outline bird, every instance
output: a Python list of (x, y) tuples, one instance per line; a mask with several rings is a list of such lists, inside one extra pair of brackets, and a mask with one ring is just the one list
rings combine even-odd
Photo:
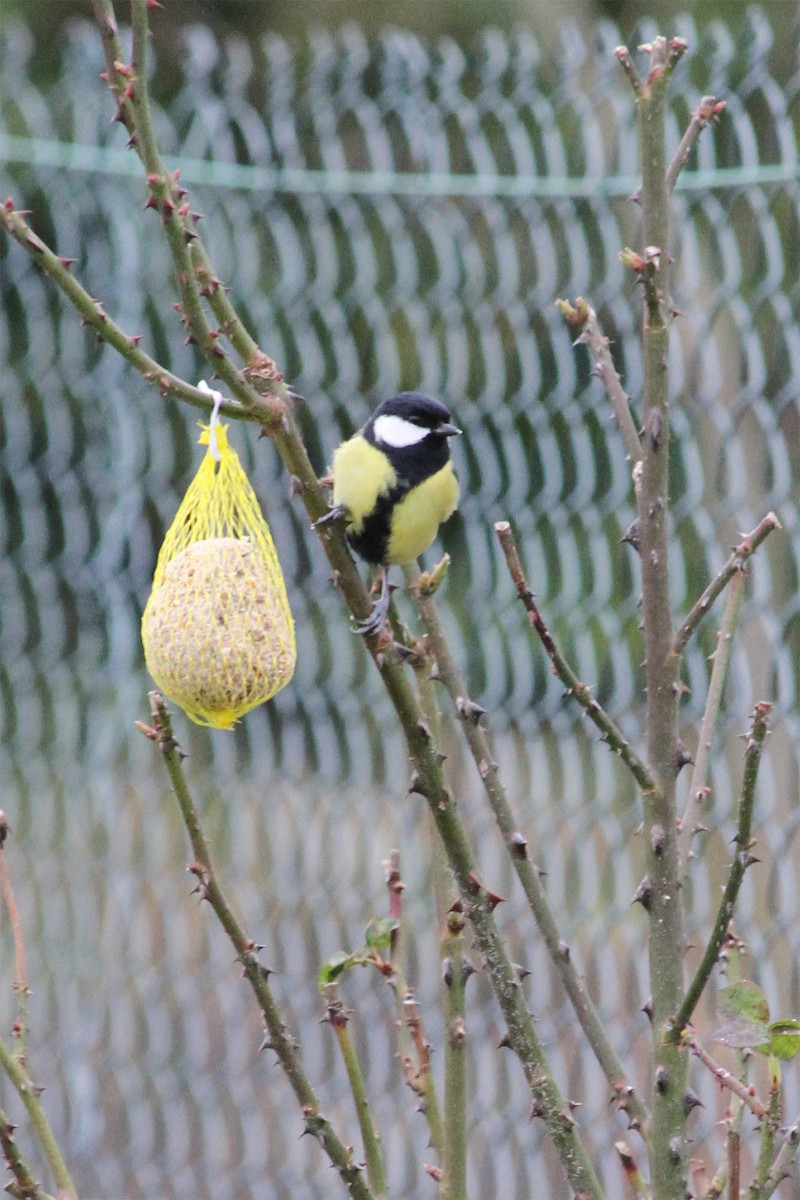
[(441, 523), (451, 516), (459, 502), (459, 487), (450, 456), (450, 438), (463, 432), (452, 422), (449, 409), (439, 400), (418, 391), (404, 391), (385, 400), (377, 406), (364, 426), (335, 450), (332, 460), (333, 506), (321, 521), (342, 517), (346, 520), (345, 533), (352, 550), (368, 563), (381, 568), (381, 592), (368, 617), (354, 626), (356, 634), (376, 634), (383, 628), (390, 602), (388, 568), (412, 563), (432, 544)]

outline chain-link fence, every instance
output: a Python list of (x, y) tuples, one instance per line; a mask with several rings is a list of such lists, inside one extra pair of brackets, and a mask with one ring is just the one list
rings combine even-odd
[[(457, 448), (464, 503), (440, 539), (454, 560), (441, 602), (448, 634), (476, 699), (489, 708), (506, 781), (568, 938), (623, 1056), (646, 1078), (644, 919), (628, 906), (643, 868), (631, 782), (568, 705), (529, 633), (493, 541), (492, 522), (513, 518), (540, 604), (568, 656), (633, 739), (642, 734), (638, 569), (621, 537), (633, 517), (629, 470), (600, 385), (553, 304), (556, 297), (586, 295), (596, 308), (633, 401), (640, 394), (639, 297), (617, 258), (622, 245), (639, 245), (633, 100), (611, 53), (621, 32), (606, 22), (588, 31), (566, 25), (554, 53), (543, 54), (531, 33), (486, 31), (466, 46), (394, 30), (367, 39), (358, 28), (250, 43), (187, 26), (159, 88), (158, 135), (181, 169), (218, 269), (255, 334), (308, 402), (299, 416), (318, 469), (380, 396), (417, 386), (446, 398), (465, 433)], [(258, 1050), (259, 1021), (220, 935), (187, 895), (182, 836), (159, 765), (132, 725), (147, 709), (138, 624), (161, 538), (198, 460), (193, 413), (159, 397), (90, 335), (19, 248), (0, 240), (2, 448), (2, 785), (33, 982), (31, 1062), (84, 1197), (329, 1197), (340, 1186), (300, 1125), (287, 1084)], [(777, 6), (747, 11), (736, 24), (673, 22), (692, 48), (676, 78), (669, 124), (673, 146), (701, 94), (729, 101), (723, 122), (704, 135), (677, 190), (674, 336), (673, 602), (677, 613), (691, 604), (737, 538), (772, 507), (784, 524), (754, 561), (713, 774), (712, 828), (693, 885), (692, 927), (707, 930), (729, 851), (730, 807), (741, 773), (740, 731), (754, 700), (773, 699), (777, 713), (758, 797), (759, 868), (748, 875), (740, 923), (775, 1012), (798, 1014), (798, 477), (800, 346), (798, 307), (800, 63), (771, 25)], [(242, 426), (231, 431), (269, 515), (297, 624), (299, 659), (295, 684), (228, 734), (179, 728), (220, 868), (265, 954), (329, 1116), (357, 1137), (329, 1031), (317, 1024), (316, 968), (337, 949), (357, 946), (368, 917), (385, 909), (382, 863), (392, 845), (403, 848), (407, 909), (419, 932), (408, 966), (437, 1045), (442, 1038), (424, 806), (406, 795), (407, 762), (386, 701), (344, 619), (320, 552), (271, 447)], [(124, 328), (191, 381), (205, 373), (173, 313), (170, 267), (137, 167), (111, 117), (96, 30), (74, 23), (43, 79), (24, 28), (7, 23), (0, 52), (1, 185)], [(491, 1198), (565, 1196), (563, 1178), (529, 1113), (519, 1066), (494, 1049), (503, 1031), (482, 977), (471, 992), (471, 1195)], [(574, 1099), (611, 1195), (621, 1191), (604, 1081), (574, 1031), (467, 765), (458, 768), (463, 807), (487, 876), (509, 899), (501, 918), (516, 959), (535, 969), (529, 998), (565, 1093)], [(365, 974), (348, 991), (396, 1196), (427, 1196), (425, 1129), (398, 1077), (389, 996)], [(687, 653), (683, 737), (693, 747), (718, 625), (710, 618)], [(695, 1119), (698, 1142), (713, 1129), (718, 1099), (700, 1079), (707, 1110)], [(7, 1023), (11, 957), (2, 931)]]

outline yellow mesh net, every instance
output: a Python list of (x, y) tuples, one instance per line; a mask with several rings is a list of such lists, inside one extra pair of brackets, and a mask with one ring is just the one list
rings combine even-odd
[(209, 447), (167, 533), (158, 558), (152, 590), (142, 618), (142, 638), (147, 666), (158, 687), (181, 706), (193, 722), (229, 729), (240, 716), (274, 696), (292, 678), (296, 659), (294, 628), (284, 582), (270, 530), (236, 452), (229, 446), (225, 426), (215, 425), (218, 461), (214, 457), (209, 427), (204, 427), (199, 442)]

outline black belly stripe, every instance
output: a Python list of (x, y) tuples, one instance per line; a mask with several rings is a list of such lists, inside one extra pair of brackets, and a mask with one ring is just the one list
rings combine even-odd
[(379, 498), (375, 508), (363, 522), (361, 529), (357, 531), (352, 527), (347, 529), (346, 534), (348, 541), (357, 554), (367, 562), (377, 565), (385, 563), (391, 528), (391, 516), (394, 506), (411, 489), (408, 480), (401, 480), (389, 492)]

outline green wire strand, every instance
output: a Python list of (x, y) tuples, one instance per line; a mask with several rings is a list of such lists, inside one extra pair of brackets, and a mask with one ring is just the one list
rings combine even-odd
[[(170, 170), (180, 169), (182, 183), (243, 191), (320, 195), (384, 195), (430, 197), (489, 197), (549, 200), (630, 196), (640, 185), (639, 177), (631, 175), (568, 177), (541, 177), (524, 175), (334, 170), (330, 171), (237, 164), (166, 156), (165, 161)], [(0, 134), (0, 164), (49, 167), (98, 175), (139, 177), (141, 170), (138, 160), (124, 149)], [(793, 162), (681, 172), (675, 190), (688, 193), (786, 184), (800, 181), (800, 162)]]

